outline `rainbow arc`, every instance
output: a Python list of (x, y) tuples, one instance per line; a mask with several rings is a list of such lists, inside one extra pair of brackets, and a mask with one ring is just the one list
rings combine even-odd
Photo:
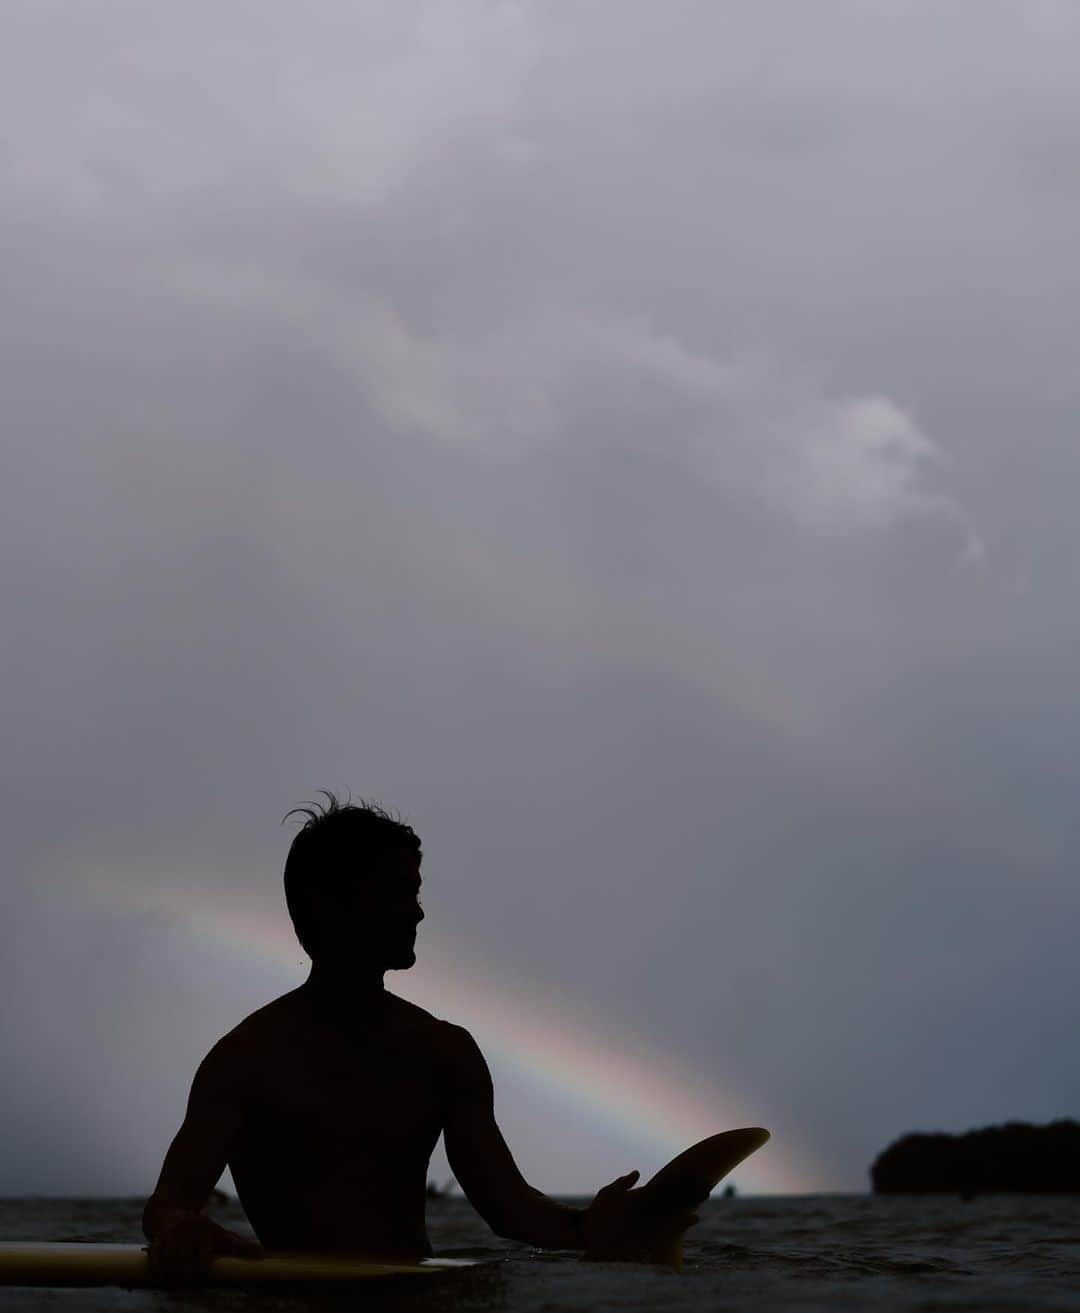
[[(391, 976), (392, 990), (436, 1015), (468, 1027), (496, 1070), (511, 1069), (534, 1089), (577, 1106), (583, 1115), (657, 1153), (662, 1161), (698, 1139), (735, 1126), (757, 1123), (743, 1100), (736, 1100), (699, 1075), (688, 1074), (674, 1056), (653, 1045), (613, 1040), (619, 1031), (601, 1018), (546, 998), (540, 1012), (536, 998), (544, 996), (532, 983), (491, 970), (472, 946), (422, 925), (415, 969)], [(284, 905), (275, 913), (253, 902), (223, 900), (220, 894), (179, 883), (128, 883), (112, 875), (83, 884), (88, 895), (130, 915), (162, 914), (162, 924), (205, 942), (216, 942), (226, 954), (263, 965), (281, 979), (281, 990), (295, 987), (305, 975), (307, 959), (296, 941)], [(779, 1153), (774, 1142), (759, 1164), (753, 1159), (739, 1170), (743, 1191), (787, 1194), (809, 1192), (816, 1170), (789, 1151)]]

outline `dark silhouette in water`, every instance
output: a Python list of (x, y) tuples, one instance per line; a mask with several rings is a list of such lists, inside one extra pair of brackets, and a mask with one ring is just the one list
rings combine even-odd
[(284, 871), (286, 902), (299, 940), (313, 961), (306, 983), (252, 1014), (212, 1048), (195, 1075), (184, 1122), (170, 1148), (143, 1218), (153, 1268), (161, 1279), (190, 1280), (206, 1272), (215, 1253), (261, 1253), (259, 1246), (216, 1225), (201, 1211), (227, 1164), (245, 1211), (263, 1247), (276, 1250), (329, 1251), (414, 1259), (431, 1252), (425, 1226), (427, 1166), (441, 1133), (456, 1180), (495, 1233), (541, 1247), (643, 1256), (656, 1242), (679, 1234), (696, 1220), (692, 1212), (658, 1212), (647, 1193), (632, 1190), (637, 1171), (608, 1184), (583, 1211), (559, 1204), (525, 1183), (494, 1119), (492, 1080), (472, 1035), (387, 992), (383, 973), (411, 968), (421, 911), (421, 842), (412, 829), (376, 806), (342, 804), (328, 792), (326, 806), (295, 809), (306, 818), (290, 848)]
[(880, 1154), (870, 1169), (874, 1193), (956, 1193), (966, 1200), (983, 1193), (1080, 1193), (1080, 1123), (1062, 1119), (1044, 1126), (1015, 1122), (973, 1130), (963, 1134), (909, 1134), (896, 1141)]

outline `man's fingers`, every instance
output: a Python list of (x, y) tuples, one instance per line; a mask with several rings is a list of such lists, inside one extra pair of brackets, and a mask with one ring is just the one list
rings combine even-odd
[(216, 1238), (215, 1253), (248, 1258), (262, 1258), (264, 1252), (261, 1245), (255, 1241), (222, 1229)]
[(256, 1242), (237, 1237), (230, 1252), (235, 1255), (240, 1257), (261, 1259), (264, 1255), (264, 1249)]
[(688, 1210), (674, 1215), (658, 1224), (654, 1223), (652, 1227), (646, 1228), (656, 1242), (670, 1241), (683, 1234), (700, 1221), (700, 1217), (695, 1213)]
[(607, 1186), (605, 1187), (603, 1192), (627, 1191), (631, 1188), (640, 1176), (639, 1171), (635, 1170), (617, 1178)]
[(261, 1257), (263, 1251), (257, 1242), (231, 1232), (203, 1218), (199, 1223), (181, 1225), (170, 1230), (155, 1240), (148, 1249), (148, 1260), (151, 1273), (156, 1281), (163, 1284), (199, 1283), (208, 1276), (215, 1256), (224, 1254), (253, 1258)]
[(594, 1200), (594, 1204), (609, 1205), (612, 1200), (626, 1194), (640, 1176), (636, 1170), (614, 1180), (599, 1190)]
[(161, 1244), (154, 1244), (149, 1251), (149, 1266), (155, 1282), (165, 1285), (174, 1285), (192, 1281), (197, 1278), (197, 1268), (191, 1250), (191, 1243), (189, 1238), (185, 1245), (175, 1241), (168, 1246)]

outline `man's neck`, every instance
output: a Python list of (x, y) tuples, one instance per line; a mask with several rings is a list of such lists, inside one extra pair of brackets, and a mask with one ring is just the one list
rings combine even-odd
[(339, 1011), (368, 1010), (385, 996), (382, 970), (364, 972), (353, 969), (338, 969), (326, 962), (313, 962), (308, 978), (302, 989), (311, 1002), (328, 1011)]

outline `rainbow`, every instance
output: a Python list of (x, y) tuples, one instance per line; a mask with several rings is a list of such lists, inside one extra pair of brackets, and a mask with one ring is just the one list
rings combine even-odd
[[(537, 1013), (535, 982), (484, 967), (482, 955), (445, 934), (421, 927), (416, 968), (393, 976), (393, 991), (434, 1012), (469, 1027), (498, 1074), (509, 1070), (542, 1093), (567, 1101), (608, 1131), (614, 1129), (658, 1155), (655, 1167), (690, 1143), (733, 1125), (753, 1124), (755, 1118), (733, 1112), (733, 1101), (706, 1079), (683, 1072), (671, 1053), (633, 1040), (614, 1042), (610, 1037), (623, 1028), (600, 1016), (545, 998), (543, 1014)], [(130, 916), (158, 917), (171, 933), (180, 930), (270, 970), (286, 988), (295, 987), (307, 964), (283, 905), (273, 910), (253, 901), (231, 900), (175, 879), (165, 883), (119, 879), (116, 874), (89, 874), (84, 867), (78, 885), (91, 901)], [(738, 1173), (744, 1192), (793, 1194), (812, 1191), (822, 1169), (797, 1154), (773, 1152)]]

